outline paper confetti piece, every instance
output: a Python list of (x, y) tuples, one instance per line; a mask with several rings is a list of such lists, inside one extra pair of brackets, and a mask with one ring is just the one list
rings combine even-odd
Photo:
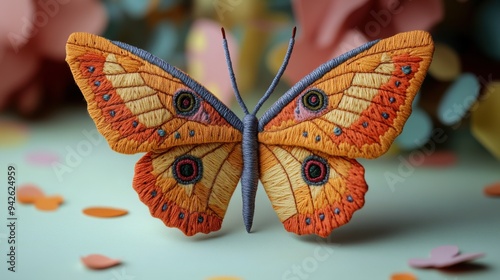
[(57, 154), (47, 151), (41, 151), (39, 152), (35, 152), (31, 153), (26, 156), (26, 161), (31, 164), (35, 165), (44, 166), (51, 166), (53, 162), (54, 163), (59, 161), (59, 157)]
[(113, 259), (103, 255), (99, 254), (92, 254), (81, 258), (82, 263), (86, 266), (91, 269), (104, 269), (112, 267), (117, 265), (121, 263), (121, 261), (117, 259)]
[(446, 125), (453, 125), (460, 121), (475, 103), (479, 95), (480, 87), (479, 81), (475, 75), (471, 73), (464, 73), (458, 77), (452, 85), (446, 91), (439, 105), (437, 112), (437, 116), (442, 123)]
[(283, 61), (283, 57), (285, 57), (288, 46), (287, 42), (280, 44), (276, 46), (267, 54), (266, 59), (266, 63), (268, 70), (269, 68), (270, 73), (277, 73)]
[(63, 202), (64, 200), (61, 196), (55, 195), (57, 196), (48, 196), (37, 198), (34, 203), (36, 208), (39, 210), (44, 211), (52, 211), (56, 210)]
[(451, 166), (456, 164), (458, 160), (457, 154), (451, 151), (435, 151), (435, 152), (425, 157), (424, 162), (423, 160), (422, 166), (427, 166), (446, 167)]
[(428, 114), (424, 111), (418, 107), (414, 107), (412, 113), (406, 122), (405, 127), (401, 134), (396, 138), (395, 142), (397, 143), (398, 147), (404, 150), (411, 150), (419, 147), (426, 143), (430, 139), (432, 131), (433, 126), (432, 121)]
[(35, 185), (29, 184), (25, 184), (27, 185), (22, 185), (17, 188), (17, 201), (24, 204), (34, 203), (38, 198), (44, 197), (44, 193), (43, 192), (40, 188)]
[(243, 278), (236, 277), (232, 276), (214, 276), (212, 277), (206, 278), (206, 280), (243, 280)]
[(390, 279), (393, 280), (417, 280), (417, 277), (413, 274), (408, 272), (404, 272), (402, 273), (398, 273), (392, 274)]
[(484, 188), (484, 194), (488, 196), (496, 197), (500, 197), (500, 182), (496, 182), (494, 183), (489, 185)]
[(407, 262), (410, 266), (418, 268), (425, 268), (429, 267), (440, 268), (452, 266), (461, 263), (470, 261), (484, 256), (484, 253), (476, 253), (460, 254), (457, 246), (450, 245), (446, 245), (435, 248), (431, 250), (430, 257), (426, 259), (411, 259)]
[(28, 127), (23, 124), (18, 122), (7, 120), (0, 120), (0, 148), (10, 148), (22, 145), (28, 138)]
[(451, 81), (455, 79), (461, 72), (461, 64), (459, 56), (454, 49), (445, 44), (440, 43), (436, 43), (432, 62), (428, 70), (429, 74), (438, 80), (443, 81)]
[(128, 211), (124, 209), (113, 208), (109, 207), (88, 207), (83, 210), (83, 213), (89, 216), (104, 218), (117, 217), (125, 215), (129, 212)]
[(500, 160), (500, 127), (498, 124), (500, 121), (500, 81), (489, 83), (489, 85), (485, 88), (485, 95), (472, 112), (471, 119), (471, 130), (474, 137), (490, 152)]

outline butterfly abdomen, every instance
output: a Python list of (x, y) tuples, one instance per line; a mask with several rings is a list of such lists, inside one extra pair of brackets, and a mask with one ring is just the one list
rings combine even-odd
[(242, 195), (243, 203), (243, 214), (244, 222), (247, 232), (250, 232), (252, 225), (255, 206), (255, 200), (258, 183), (259, 175), (258, 162), (259, 164), (259, 153), (257, 137), (258, 129), (258, 119), (253, 115), (249, 114), (244, 117), (243, 122), (244, 129), (243, 130), (242, 146), (243, 166), (243, 170), (241, 178)]

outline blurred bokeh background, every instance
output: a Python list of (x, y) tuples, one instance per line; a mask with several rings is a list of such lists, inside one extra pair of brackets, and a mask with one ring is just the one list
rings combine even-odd
[(428, 142), (436, 128), (444, 130), (449, 138), (443, 145), (450, 151), (465, 145), (473, 150), (486, 152), (500, 159), (500, 72), (500, 0), (469, 1), (465, 0), (350, 0), (316, 0), (313, 4), (305, 0), (244, 1), (240, 0), (41, 0), (0, 1), (0, 115), (20, 118), (29, 122), (49, 118), (55, 113), (70, 106), (85, 111), (85, 103), (64, 61), (66, 40), (69, 34), (76, 31), (90, 32), (137, 46), (150, 52), (188, 73), (217, 95), (223, 102), (233, 107), (234, 100), (222, 51), (220, 26), (226, 29), (240, 89), (251, 107), (269, 84), (281, 64), (292, 29), (297, 25), (296, 43), (289, 66), (274, 97), (275, 99), (303, 76), (327, 60), (373, 39), (386, 37), (408, 30), (423, 29), (432, 32), (436, 45), (435, 57), (420, 93), (414, 104), (414, 111), (403, 133), (396, 141), (392, 153), (415, 150)]
[[(484, 185), (498, 197), (500, 181), (500, 0), (125, 0), (0, 0), (0, 182), (4, 187), (0, 194), (0, 253), (0, 279), (85, 279), (203, 279), (217, 275), (235, 275), (251, 279), (384, 279), (396, 270), (408, 271), (407, 258), (427, 255), (431, 248), (447, 244), (456, 244), (465, 252), (484, 252), (488, 255), (480, 264), (463, 269), (460, 279), (499, 279), (498, 200), (483, 195)], [(148, 51), (186, 72), (215, 94), (241, 117), (242, 113), (233, 96), (223, 51), (220, 27), (225, 28), (239, 88), (248, 107), (252, 108), (268, 87), (282, 62), (292, 31), (297, 26), (296, 42), (289, 65), (273, 95), (260, 111), (260, 116), (268, 106), (302, 77), (326, 61), (369, 41), (416, 29), (427, 30), (433, 35), (436, 47), (433, 61), (402, 134), (397, 138), (384, 159), (360, 160), (366, 168), (365, 178), (370, 187), (364, 208), (349, 224), (335, 231), (328, 240), (318, 241), (311, 237), (300, 238), (284, 231), (261, 187), (258, 192), (254, 234), (246, 234), (241, 217), (241, 195), (238, 189), (233, 196), (221, 231), (214, 234), (186, 238), (179, 230), (166, 228), (160, 220), (152, 218), (131, 187), (135, 163), (142, 155), (122, 155), (111, 150), (88, 115), (85, 101), (64, 60), (66, 40), (72, 32), (83, 31), (132, 44)], [(7, 230), (7, 166), (13, 164), (18, 171), (18, 190), (37, 186), (51, 199), (60, 199), (51, 211), (36, 211), (37, 206), (16, 204), (19, 226), (17, 232), (19, 273), (13, 274), (6, 270)], [(121, 259), (125, 262), (115, 270), (93, 271), (81, 264), (80, 257), (94, 252)], [(128, 209), (129, 214), (121, 218), (103, 220), (85, 216), (81, 211), (88, 206), (109, 206)], [(421, 279), (458, 279), (457, 274), (414, 269)], [(312, 261), (317, 267), (304, 277), (290, 274), (297, 264), (304, 266)], [(314, 257), (325, 248), (335, 253), (318, 262)]]

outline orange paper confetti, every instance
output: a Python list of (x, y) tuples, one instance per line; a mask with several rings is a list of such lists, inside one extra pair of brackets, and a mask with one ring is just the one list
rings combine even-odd
[(112, 267), (117, 265), (121, 263), (121, 261), (117, 259), (112, 259), (106, 256), (98, 254), (92, 254), (81, 258), (81, 260), (85, 266), (86, 266), (91, 269), (104, 269)]
[(117, 217), (125, 215), (129, 212), (128, 211), (124, 209), (113, 208), (109, 207), (88, 207), (83, 210), (83, 213), (89, 216), (104, 218)]
[(59, 206), (59, 205), (63, 203), (63, 198), (60, 196), (55, 195), (57, 196), (49, 196), (37, 198), (34, 203), (36, 208), (39, 210), (44, 211), (52, 211), (56, 210)]
[(396, 273), (392, 275), (390, 279), (393, 280), (417, 280), (417, 277), (411, 273), (407, 272), (403, 272), (405, 273)]
[(43, 197), (44, 195), (43, 191), (38, 187), (36, 185), (28, 184), (26, 185), (20, 186), (17, 190), (17, 198), (18, 202), (26, 204), (33, 203), (39, 198)]
[(485, 195), (490, 196), (500, 196), (500, 182), (496, 182), (496, 183), (491, 184), (485, 187), (484, 190)]
[(454, 152), (450, 151), (437, 151), (425, 157), (424, 161), (421, 166), (427, 166), (446, 167), (451, 166), (456, 164), (458, 160), (457, 156)]

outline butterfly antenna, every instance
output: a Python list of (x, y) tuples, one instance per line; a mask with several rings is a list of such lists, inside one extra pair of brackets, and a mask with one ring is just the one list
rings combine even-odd
[(227, 42), (224, 28), (221, 28), (221, 30), (223, 38), (223, 46), (225, 53), (226, 61), (234, 93), (239, 104), (245, 114), (246, 115), (250, 114), (245, 104), (242, 99), (238, 89), (233, 69)]
[(256, 105), (252, 114), (255, 115), (261, 107), (270, 96), (273, 92), (277, 85), (286, 68), (290, 58), (293, 48), (295, 40), (294, 40), (296, 32), (296, 27), (294, 27), (293, 30), (291, 39), (290, 39), (287, 51), (281, 66), (268, 89), (264, 95), (259, 101), (257, 105)]

